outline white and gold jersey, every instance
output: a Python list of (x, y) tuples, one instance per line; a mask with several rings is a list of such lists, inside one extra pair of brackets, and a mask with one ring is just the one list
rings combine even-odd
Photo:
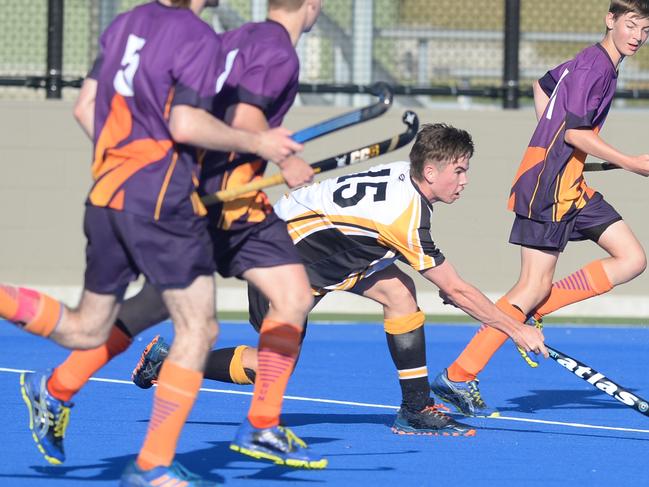
[(432, 206), (416, 187), (409, 174), (410, 162), (396, 162), (372, 167), (366, 171), (329, 179), (287, 194), (278, 201), (274, 208), (279, 217), (287, 222), (290, 235), (304, 261), (313, 290), (318, 294), (334, 290), (348, 290), (361, 279), (401, 259), (420, 272), (443, 263), (444, 256), (434, 243), (430, 233)]

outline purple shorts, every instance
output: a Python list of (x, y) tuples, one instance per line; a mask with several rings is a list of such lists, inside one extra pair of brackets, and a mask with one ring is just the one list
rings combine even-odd
[(187, 288), (198, 276), (214, 274), (214, 266), (211, 241), (206, 230), (206, 219), (198, 217), (189, 219), (158, 221), (121, 211), (87, 205), (84, 220), (84, 231), (87, 239), (86, 256), (85, 288), (99, 294), (111, 294), (121, 297), (129, 283), (142, 273), (150, 283), (160, 290)]
[(596, 192), (593, 196), (577, 214), (574, 218), (566, 221), (554, 222), (543, 222), (532, 220), (517, 214), (514, 221), (509, 239), (510, 243), (532, 248), (536, 248), (546, 250), (563, 251), (569, 241), (590, 240), (597, 242), (606, 229), (614, 223), (622, 219), (618, 212), (606, 202), (601, 194)]
[(239, 277), (248, 269), (303, 263), (288, 233), (287, 224), (274, 213), (270, 213), (263, 222), (261, 222), (240, 230), (223, 230), (210, 227), (210, 233), (214, 247), (214, 257), (218, 273), (224, 277)]

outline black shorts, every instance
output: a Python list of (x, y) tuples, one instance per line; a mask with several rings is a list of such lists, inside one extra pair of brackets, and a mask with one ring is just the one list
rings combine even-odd
[(188, 287), (198, 276), (214, 274), (214, 266), (211, 241), (207, 232), (207, 219), (197, 217), (186, 219), (158, 221), (122, 211), (87, 205), (84, 218), (84, 231), (87, 239), (86, 254), (85, 289), (100, 294), (111, 294), (121, 297), (129, 283), (137, 278), (142, 273), (150, 283), (160, 290), (177, 288), (182, 289)]
[(246, 270), (254, 268), (261, 268), (292, 264), (301, 264), (302, 261), (288, 233), (287, 224), (274, 213), (270, 213), (264, 221), (240, 230), (225, 230), (214, 228), (211, 224), (209, 230), (214, 246), (213, 251), (217, 270), (222, 277), (240, 277)]
[(591, 240), (597, 242), (606, 229), (616, 222), (623, 219), (618, 212), (608, 203), (604, 199), (600, 193), (596, 192), (593, 196), (574, 218), (566, 221), (552, 222), (544, 222), (533, 220), (517, 214), (510, 235), (509, 242), (526, 247), (563, 252), (569, 240), (570, 241)]

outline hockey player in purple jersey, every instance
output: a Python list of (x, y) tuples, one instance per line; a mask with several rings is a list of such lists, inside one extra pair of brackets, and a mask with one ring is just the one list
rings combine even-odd
[[(87, 199), (84, 227), (88, 242), (84, 291), (78, 308), (72, 309), (37, 291), (5, 285), (0, 286), (0, 315), (31, 332), (49, 338), (70, 349), (87, 349), (100, 346), (115, 335), (111, 330), (127, 285), (141, 273), (159, 291), (174, 320), (177, 336), (159, 382), (148, 432), (137, 460), (128, 466), (121, 485), (158, 485), (168, 479), (187, 485), (208, 485), (174, 462), (176, 443), (199, 389), (206, 355), (216, 338), (218, 329), (214, 317), (214, 263), (211, 243), (197, 193), (199, 148), (252, 153), (279, 162), (300, 148), (284, 129), (245, 131), (231, 128), (207, 112), (213, 105), (221, 42), (210, 27), (195, 15), (205, 6), (206, 0), (163, 0), (144, 4), (117, 17), (100, 37), (100, 54), (81, 90), (75, 113), (82, 126), (94, 143), (92, 173), (94, 181)], [(30, 424), (36, 444), (47, 460), (54, 464), (64, 461), (63, 436), (69, 419), (70, 404), (51, 395), (47, 373), (26, 373), (21, 376), (22, 395), (30, 411)]]
[[(244, 278), (268, 295), (275, 308), (267, 316), (266, 331), (260, 336), (260, 345), (271, 360), (280, 360), (287, 372), (276, 380), (266, 380), (269, 390), (262, 398), (257, 391), (249, 413), (232, 448), (250, 455), (294, 467), (323, 468), (327, 461), (312, 452), (294, 433), (278, 424), (282, 395), (296, 355), (304, 319), (311, 306), (312, 298), (306, 273), (288, 235), (285, 222), (277, 218), (264, 192), (254, 192), (230, 204), (208, 208), (208, 230), (212, 240), (213, 259), (219, 274)], [(259, 23), (251, 23), (219, 36), (221, 50), (217, 57), (213, 80), (217, 96), (210, 112), (237, 128), (257, 132), (280, 125), (297, 94), (299, 67), (295, 46), (301, 34), (311, 28), (320, 13), (321, 0), (269, 0), (269, 20)], [(157, 288), (148, 282), (140, 294), (124, 303), (107, 344), (92, 350), (73, 352), (65, 362), (55, 369), (47, 382), (48, 391), (58, 401), (69, 401), (98, 369), (130, 345), (132, 336), (170, 316)], [(252, 161), (223, 151), (210, 151), (203, 156), (199, 190), (204, 193), (248, 182), (262, 175), (266, 165), (264, 158)], [(277, 163), (289, 185), (298, 186), (310, 181), (314, 170), (304, 161), (296, 157), (289, 157)], [(143, 371), (147, 370), (148, 356), (157, 353), (154, 343), (147, 351), (141, 365)]]
[[(629, 227), (601, 194), (588, 186), (583, 175), (584, 163), (588, 155), (600, 158), (643, 176), (649, 175), (649, 154), (633, 156), (621, 152), (601, 139), (600, 131), (609, 111), (615, 91), (620, 64), (625, 57), (634, 55), (649, 37), (649, 2), (645, 0), (612, 0), (605, 19), (606, 33), (602, 41), (581, 51), (572, 59), (552, 69), (534, 85), (534, 97), (538, 124), (513, 182), (508, 207), (516, 214), (509, 242), (521, 246), (521, 272), (518, 282), (498, 303), (502, 310), (522, 323), (529, 319), (537, 322), (545, 315), (570, 304), (602, 294), (642, 273), (646, 266), (645, 252)], [(432, 385), (433, 392), (455, 406), (466, 415), (488, 416), (495, 413), (481, 398), (476, 377), (507, 338), (505, 334), (483, 326), (454, 363), (439, 375)], [(592, 240), (609, 255), (605, 258), (596, 260), (559, 281), (552, 283), (557, 261), (568, 241)], [(523, 353), (528, 364), (535, 367), (537, 363)]]

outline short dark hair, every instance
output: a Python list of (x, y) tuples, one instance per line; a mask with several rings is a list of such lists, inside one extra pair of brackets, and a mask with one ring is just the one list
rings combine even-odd
[(649, 0), (611, 0), (609, 8), (609, 12), (612, 13), (615, 19), (627, 13), (634, 13), (643, 18), (649, 18)]
[(170, 2), (173, 7), (180, 8), (189, 8), (191, 4), (191, 0), (170, 0)]
[(444, 123), (424, 124), (417, 135), (409, 156), (411, 165), (411, 176), (418, 181), (423, 180), (423, 170), (426, 163), (433, 163), (441, 170), (449, 164), (453, 164), (463, 157), (471, 158), (474, 151), (474, 144), (471, 136), (467, 131), (453, 127)]
[(268, 5), (269, 9), (281, 9), (291, 11), (299, 10), (302, 6), (306, 0), (268, 0)]

